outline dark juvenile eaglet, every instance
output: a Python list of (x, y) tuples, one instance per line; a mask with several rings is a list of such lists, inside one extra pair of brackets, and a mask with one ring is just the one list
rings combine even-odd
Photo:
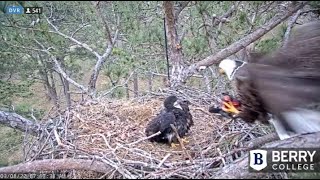
[(226, 59), (220, 62), (219, 66), (226, 74), (230, 80), (234, 80), (237, 89), (238, 97), (242, 104), (240, 112), (237, 116), (248, 122), (252, 122), (258, 120), (264, 123), (272, 122), (281, 140), (297, 135), (320, 131), (320, 21), (316, 21), (299, 26), (294, 29), (287, 45), (269, 54), (257, 54), (251, 58), (248, 62), (236, 63), (234, 60)]
[(193, 126), (193, 121), (192, 116), (189, 109), (190, 102), (185, 100), (179, 102), (176, 96), (170, 96), (165, 99), (164, 104), (164, 109), (153, 119), (148, 123), (145, 130), (146, 136), (150, 136), (160, 131), (162, 133), (149, 139), (151, 142), (168, 143), (170, 144), (174, 142), (177, 142), (177, 138), (175, 133), (173, 129), (171, 128), (170, 124), (173, 124), (176, 128), (180, 137), (184, 137), (188, 132), (191, 126)]

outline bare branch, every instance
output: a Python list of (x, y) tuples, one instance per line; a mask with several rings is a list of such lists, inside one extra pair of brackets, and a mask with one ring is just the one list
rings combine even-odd
[[(114, 38), (112, 39), (109, 26), (108, 25), (106, 21), (101, 12), (101, 10), (99, 6), (99, 2), (96, 3), (92, 2), (91, 2), (95, 7), (96, 12), (98, 17), (100, 17), (104, 25), (105, 35), (107, 38), (107, 44), (108, 44), (104, 54), (102, 56), (98, 57), (98, 60), (95, 66), (91, 75), (89, 83), (88, 82), (90, 94), (94, 96), (95, 94), (96, 86), (96, 82), (100, 71), (102, 66), (110, 55), (112, 51), (114, 45), (118, 37), (119, 32), (118, 27), (115, 33)], [(119, 26), (120, 20), (118, 16), (117, 22), (117, 26)]]
[(12, 128), (20, 130), (20, 131), (29, 133), (32, 135), (36, 136), (40, 133), (42, 128), (41, 125), (36, 123), (21, 116), (15, 113), (10, 113), (2, 111), (0, 111), (0, 123)]
[(56, 33), (64, 37), (65, 38), (66, 38), (81, 46), (89, 51), (93, 54), (98, 58), (101, 57), (100, 55), (85, 43), (81, 43), (81, 42), (77, 40), (72, 37), (65, 34), (59, 31), (57, 27), (50, 22), (48, 18), (46, 19), (49, 24), (53, 27)]
[(294, 13), (300, 9), (308, 3), (309, 2), (303, 2), (301, 3), (300, 3), (295, 7), (288, 11), (284, 13), (280, 13), (277, 15), (267, 23), (255, 31), (251, 34), (248, 35), (226, 48), (215, 54), (211, 55), (203, 60), (195, 64), (195, 68), (202, 66), (208, 66), (219, 63), (220, 61), (221, 60), (237, 52), (250, 44), (267, 33)]
[(173, 124), (170, 124), (171, 128), (173, 129), (180, 144), (183, 150), (183, 151), (185, 154), (189, 159), (191, 163), (193, 163), (193, 159), (192, 158), (185, 147), (182, 141), (176, 128)]
[(186, 8), (190, 1), (182, 1), (181, 3), (180, 1), (180, 6), (179, 7), (175, 12), (175, 20), (177, 20), (179, 15), (182, 11), (185, 7)]
[(290, 19), (288, 22), (288, 25), (286, 31), (284, 35), (283, 43), (282, 45), (284, 48), (287, 44), (288, 43), (291, 31), (294, 25), (301, 13), (301, 12), (299, 9)]
[(83, 28), (87, 26), (92, 26), (90, 25), (86, 23), (86, 24), (81, 25), (81, 26), (74, 31), (71, 36), (72, 39), (74, 35)]
[(66, 80), (75, 86), (80, 89), (84, 92), (87, 92), (88, 90), (88, 89), (81, 85), (76, 82), (67, 75), (62, 68), (56, 57), (49, 52), (49, 50), (45, 49), (45, 48), (39, 41), (35, 40), (36, 43), (43, 48), (43, 52), (47, 53), (54, 62), (56, 67), (56, 69)]
[(159, 130), (158, 132), (151, 135), (147, 137), (145, 137), (136, 141), (129, 144), (127, 145), (129, 146), (133, 146), (131, 145), (137, 144), (141, 142), (149, 139), (153, 137), (161, 134), (161, 133)]
[(213, 17), (213, 23), (212, 21), (213, 26), (216, 26), (220, 24), (221, 21), (223, 23), (228, 21), (226, 19), (230, 17), (237, 9), (240, 3), (241, 2), (236, 2), (227, 12), (219, 17)]
[(45, 52), (45, 50), (41, 49), (40, 49), (29, 47), (20, 46), (7, 43), (5, 44), (8, 44), (10, 46), (23, 49), (35, 51)]
[(100, 6), (98, 5), (100, 5), (99, 0), (95, 5), (95, 3), (91, 1), (95, 8), (97, 16), (100, 17), (104, 26), (105, 34), (107, 38), (107, 43), (112, 44), (113, 40), (112, 42), (111, 32), (110, 34), (110, 29), (106, 21), (101, 12)]
[(113, 91), (115, 89), (119, 87), (121, 87), (128, 83), (128, 82), (131, 78), (132, 76), (135, 72), (134, 70), (125, 81), (123, 84), (115, 86), (108, 91), (102, 94), (99, 98), (101, 98), (107, 95)]

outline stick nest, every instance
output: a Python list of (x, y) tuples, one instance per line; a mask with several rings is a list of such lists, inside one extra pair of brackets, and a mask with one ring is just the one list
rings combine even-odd
[[(45, 125), (53, 129), (42, 133), (37, 142), (32, 146), (29, 161), (37, 159), (48, 159), (53, 158), (57, 159), (68, 158), (88, 159), (102, 162), (111, 170), (104, 173), (89, 172), (84, 170), (69, 171), (69, 178), (171, 178), (215, 178), (215, 171), (239, 158), (245, 150), (243, 143), (264, 135), (270, 133), (270, 128), (264, 125), (250, 124), (222, 117), (208, 112), (208, 108), (216, 102), (212, 101), (187, 98), (185, 98), (194, 103), (189, 107), (194, 120), (194, 125), (186, 136), (189, 142), (184, 144), (185, 150), (180, 146), (173, 148), (166, 144), (152, 143), (148, 140), (144, 132), (148, 122), (159, 113), (163, 106), (165, 96), (149, 96), (146, 98), (140, 98), (129, 100), (117, 100), (109, 101), (106, 99), (93, 103), (88, 103), (84, 105), (78, 105), (69, 111), (60, 114)], [(196, 102), (207, 102), (202, 104)]]

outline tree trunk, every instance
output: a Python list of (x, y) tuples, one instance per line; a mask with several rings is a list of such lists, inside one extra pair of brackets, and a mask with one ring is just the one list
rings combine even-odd
[[(71, 95), (69, 91), (70, 89), (70, 85), (68, 81), (59, 73), (59, 75), (61, 82), (63, 86), (63, 89), (66, 100), (67, 106), (69, 109), (71, 106)], [(65, 62), (60, 61), (61, 66), (69, 77), (70, 75), (70, 74), (66, 68), (65, 64), (63, 63)], [(60, 58), (63, 59), (65, 58)]]
[(29, 133), (30, 134), (36, 136), (41, 133), (42, 129), (41, 125), (40, 125), (21, 116), (15, 113), (9, 113), (1, 111), (0, 112), (0, 124), (3, 124), (9, 127), (20, 130), (20, 131)]
[(173, 87), (178, 85), (182, 80), (180, 75), (182, 74), (184, 67), (184, 65), (182, 53), (182, 49), (179, 41), (176, 27), (176, 23), (175, 18), (176, 20), (174, 9), (174, 2), (172, 1), (164, 1), (163, 4), (164, 11), (165, 17), (165, 26), (167, 34), (169, 46), (168, 45), (169, 51), (169, 58), (172, 65), (170, 82), (170, 86)]
[(61, 77), (61, 74), (59, 74), (61, 82), (62, 83), (65, 97), (66, 98), (67, 106), (69, 109), (71, 106), (71, 96), (69, 92), (70, 88), (69, 90), (69, 82), (64, 79), (62, 75)]
[(137, 72), (134, 72), (133, 78), (134, 82), (133, 81), (134, 89), (134, 97), (138, 97), (139, 96), (138, 81), (138, 76)]
[(152, 92), (152, 87), (153, 83), (152, 85), (153, 81), (153, 75), (151, 71), (149, 71), (148, 76), (148, 88), (149, 92)]
[(127, 82), (124, 86), (125, 86), (126, 94), (126, 98), (129, 99), (130, 97), (128, 84)]
[(50, 90), (49, 90), (52, 96), (54, 103), (57, 108), (59, 108), (59, 100), (58, 95), (56, 89), (55, 81), (53, 73), (53, 71), (50, 71), (50, 75), (51, 83)]

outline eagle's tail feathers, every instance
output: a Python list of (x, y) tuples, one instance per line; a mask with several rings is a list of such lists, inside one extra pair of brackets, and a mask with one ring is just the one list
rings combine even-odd
[(289, 132), (283, 125), (284, 123), (279, 122), (275, 117), (272, 122), (273, 123), (278, 134), (280, 138), (280, 139), (284, 139), (297, 135), (318, 132), (320, 131), (320, 112), (315, 110), (306, 109), (300, 108), (296, 108), (292, 111), (289, 111), (282, 113), (283, 119), (288, 126), (293, 130), (293, 132)]

